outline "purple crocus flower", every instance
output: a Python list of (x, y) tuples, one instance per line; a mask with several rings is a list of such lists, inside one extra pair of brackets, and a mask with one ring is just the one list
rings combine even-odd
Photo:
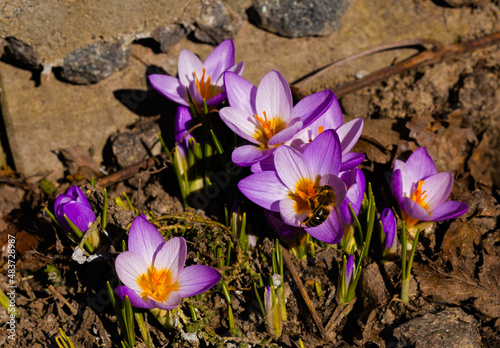
[(465, 213), (468, 208), (465, 203), (454, 201), (446, 201), (452, 189), (453, 183), (453, 178), (451, 172), (446, 172), (438, 173), (435, 164), (425, 148), (422, 147), (413, 152), (406, 162), (399, 160), (394, 161), (393, 174), (391, 182), (391, 189), (398, 202), (401, 211), (402, 217), (405, 222), (407, 227), (415, 226), (419, 221), (441, 221), (457, 217)]
[(188, 90), (191, 97), (195, 103), (196, 110), (201, 113), (204, 99), (209, 108), (216, 106), (226, 99), (226, 94), (224, 91), (224, 85), (223, 76), (226, 71), (232, 71), (240, 75), (242, 74), (244, 67), (244, 63), (233, 64), (235, 60), (234, 43), (230, 38), (221, 43), (209, 54), (204, 63), (193, 53), (186, 49), (182, 50), (179, 55), (178, 64), (178, 78), (166, 75), (155, 74), (148, 76), (153, 87), (169, 99), (183, 106), (189, 106)]
[(232, 161), (241, 166), (248, 166), (263, 160), (275, 151), (277, 147), (289, 140), (305, 127), (307, 127), (326, 111), (332, 102), (333, 94), (330, 90), (321, 91), (308, 96), (300, 101), (297, 105), (293, 106), (292, 94), (288, 83), (279, 71), (272, 70), (263, 77), (258, 87), (232, 72), (227, 72), (224, 77), (228, 100), (231, 107), (222, 108), (219, 112), (221, 118), (230, 129), (254, 145), (243, 145), (234, 150), (232, 154)]
[(382, 222), (383, 232), (385, 236), (385, 245), (387, 252), (392, 254), (395, 253), (397, 245), (396, 230), (396, 221), (393, 213), (390, 208), (385, 208), (382, 212), (380, 218), (381, 224)]
[(160, 232), (149, 222), (144, 217), (138, 216), (133, 222), (130, 228), (128, 242), (128, 251), (119, 254), (115, 262), (115, 266), (118, 277), (124, 285), (116, 288), (115, 292), (123, 301), (127, 295), (133, 306), (146, 309), (159, 308), (165, 310), (173, 309), (180, 305), (181, 299), (203, 293), (218, 283), (222, 275), (216, 270), (210, 267), (202, 265), (195, 265), (184, 267), (187, 253), (186, 240), (181, 237), (175, 237), (165, 242)]
[(286, 144), (291, 146), (300, 150), (302, 147), (306, 146), (316, 137), (322, 132), (326, 130), (332, 129), (336, 131), (340, 139), (342, 151), (342, 160), (341, 171), (346, 171), (356, 167), (363, 161), (365, 157), (363, 153), (350, 152), (360, 137), (363, 129), (364, 121), (360, 118), (356, 118), (344, 124), (342, 112), (337, 98), (333, 94), (333, 101), (329, 108), (308, 127), (297, 134), (289, 141)]
[(54, 211), (56, 219), (63, 228), (68, 231), (73, 231), (65, 219), (65, 215), (81, 232), (85, 233), (95, 220), (96, 218), (95, 214), (87, 199), (81, 189), (76, 186), (71, 186), (65, 194), (60, 194), (57, 198), (54, 204)]
[(366, 185), (365, 177), (361, 169), (354, 168), (354, 169), (340, 173), (340, 177), (344, 182), (347, 188), (346, 198), (339, 211), (340, 211), (347, 225), (352, 225), (354, 219), (350, 211), (349, 206), (350, 202), (353, 209), (357, 216), (359, 214), (364, 196)]
[[(340, 168), (341, 150), (339, 139), (335, 132), (330, 130), (322, 133), (302, 153), (286, 145), (278, 147), (275, 154), (275, 171), (264, 171), (253, 174), (241, 180), (237, 186), (244, 195), (255, 203), (270, 211), (279, 212), (284, 223), (295, 227), (302, 227), (316, 239), (329, 243), (337, 243), (342, 238), (344, 225), (342, 217), (337, 211), (344, 201), (346, 194), (346, 188), (344, 183), (338, 176)], [(313, 211), (310, 203), (318, 200), (321, 190), (329, 185), (333, 192), (334, 200), (328, 208), (330, 212), (327, 216), (323, 214), (325, 221), (313, 227), (309, 227), (304, 224), (305, 218), (310, 218)]]

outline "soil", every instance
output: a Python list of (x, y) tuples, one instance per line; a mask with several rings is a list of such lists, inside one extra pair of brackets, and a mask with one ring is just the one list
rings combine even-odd
[[(224, 191), (203, 210), (184, 209), (170, 167), (108, 187), (109, 203), (107, 232), (109, 237), (96, 258), (80, 264), (72, 257), (77, 244), (55, 226), (44, 212), (45, 205), (52, 209), (54, 198), (74, 184), (83, 186), (92, 205), (100, 212), (103, 204), (103, 190), (89, 185), (82, 177), (76, 165), (61, 182), (28, 184), (15, 173), (4, 170), (0, 196), (0, 242), (2, 253), (0, 287), (8, 292), (7, 252), (8, 236), (16, 236), (15, 299), (20, 315), (15, 321), (16, 341), (11, 343), (7, 325), (0, 326), (0, 345), (23, 347), (54, 347), (61, 327), (78, 347), (119, 347), (123, 337), (107, 291), (106, 281), (113, 287), (119, 285), (112, 264), (135, 213), (117, 205), (115, 197), (125, 200), (125, 191), (136, 209), (150, 212), (157, 218), (153, 221), (167, 239), (173, 236), (184, 236), (188, 242), (188, 264), (220, 265), (213, 249), (221, 248), (223, 256), (231, 244), (230, 264), (221, 269), (231, 297), (234, 327), (229, 327), (228, 306), (220, 284), (200, 297), (183, 300), (177, 330), (165, 330), (150, 313), (143, 310), (154, 347), (187, 347), (191, 346), (252, 347), (262, 346), (299, 347), (299, 339), (308, 347), (500, 347), (500, 208), (498, 204), (500, 181), (500, 51), (497, 45), (467, 53), (450, 60), (419, 68), (344, 96), (340, 101), (346, 120), (357, 117), (365, 118), (364, 134), (354, 150), (366, 153), (367, 157), (361, 166), (369, 182), (373, 184), (378, 212), (388, 205), (390, 191), (387, 180), (394, 160), (421, 146), (426, 146), (439, 171), (451, 171), (456, 181), (450, 198), (468, 203), (469, 211), (460, 218), (435, 224), (421, 236), (412, 271), (409, 305), (400, 300), (400, 249), (394, 260), (383, 263), (379, 262), (377, 229), (363, 268), (363, 274), (354, 300), (347, 304), (340, 304), (335, 295), (343, 251), (320, 243), (316, 244), (314, 257), (293, 261), (310, 299), (329, 337), (322, 337), (292, 275), (287, 270), (284, 275), (287, 317), (281, 337), (275, 338), (267, 334), (253, 286), (259, 272), (265, 280), (272, 273), (271, 252), (276, 236), (270, 229), (257, 208), (245, 201), (249, 233), (256, 235), (256, 245), (244, 253), (237, 239), (224, 224), (224, 203), (243, 197)], [(0, 307), (0, 321), (6, 323), (10, 320), (9, 313)], [(196, 309), (198, 321), (193, 321), (190, 312), (191, 304)], [(146, 347), (137, 329), (137, 347)], [(321, 297), (315, 290), (315, 284), (321, 285)], [(321, 88), (335, 88), (334, 84), (325, 83)], [(105, 163), (110, 171), (116, 170), (111, 163)]]

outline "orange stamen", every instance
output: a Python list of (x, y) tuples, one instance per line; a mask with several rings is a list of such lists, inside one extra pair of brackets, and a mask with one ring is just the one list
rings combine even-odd
[(137, 282), (140, 287), (143, 291), (140, 296), (147, 301), (148, 297), (149, 297), (158, 302), (164, 302), (172, 291), (177, 291), (178, 287), (177, 283), (173, 281), (171, 271), (164, 269), (157, 270), (154, 266), (151, 266), (146, 273), (139, 276)]
[[(424, 180), (420, 180), (418, 183), (417, 187), (414, 191), (410, 199), (414, 201), (418, 204), (423, 208), (428, 211), (429, 207), (425, 200), (427, 196), (426, 191), (421, 189), (424, 183)], [(403, 211), (402, 214), (403, 219), (408, 227), (413, 226), (419, 222), (419, 220), (410, 216)]]
[(258, 121), (261, 125), (266, 136), (268, 140), (272, 138), (276, 133), (276, 121), (274, 117), (270, 120), (267, 119), (267, 116), (265, 111), (263, 111), (264, 119), (260, 117), (256, 114), (254, 116)]
[(426, 190), (422, 191), (422, 187), (424, 183), (424, 180), (420, 180), (417, 187), (413, 193), (411, 199), (425, 209), (428, 210), (428, 205), (424, 201), (427, 196), (426, 194)]
[(211, 86), (210, 81), (211, 83), (211, 77), (209, 76), (206, 77), (206, 81), (205, 82), (206, 71), (204, 67), (202, 70), (202, 75), (201, 79), (199, 79), (195, 71), (194, 74), (196, 81), (196, 85), (197, 89), (202, 97), (202, 98), (206, 100), (211, 99), (212, 95), (211, 94)]

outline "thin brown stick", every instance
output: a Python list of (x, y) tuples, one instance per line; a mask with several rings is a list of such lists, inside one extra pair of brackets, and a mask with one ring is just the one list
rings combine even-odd
[(115, 183), (126, 180), (136, 175), (142, 170), (148, 170), (156, 166), (160, 163), (169, 162), (167, 153), (162, 153), (158, 155), (153, 157), (152, 157), (113, 173), (98, 179), (97, 184), (102, 187), (105, 188)]
[[(446, 59), (468, 52), (500, 42), (500, 32), (477, 39), (432, 50), (426, 50), (406, 60), (391, 66), (382, 69), (372, 73), (358, 80), (347, 83), (332, 90), (338, 98), (370, 85), (383, 81), (392, 76), (414, 69), (418, 67), (437, 63)], [(296, 99), (301, 99), (307, 95), (303, 89), (296, 86), (292, 86), (292, 90)], [(315, 77), (311, 76), (308, 81)], [(371, 49), (376, 50), (377, 48)], [(362, 55), (363, 53), (358, 54)]]
[(395, 43), (385, 44), (365, 50), (365, 51), (343, 58), (337, 61), (327, 65), (317, 70), (316, 72), (298, 80), (293, 83), (296, 87), (300, 88), (304, 88), (309, 82), (323, 75), (328, 72), (333, 68), (357, 59), (378, 53), (384, 51), (400, 48), (413, 47), (417, 46), (432, 45), (432, 50), (438, 50), (442, 48), (442, 45), (439, 41), (431, 39), (411, 39), (409, 40), (405, 40)]
[(312, 303), (300, 278), (293, 262), (290, 254), (287, 249), (280, 245), (283, 254), (283, 258), (287, 267), (291, 273), (305, 302), (318, 329), (320, 333), (322, 338), (326, 340), (329, 340), (321, 321)]
[(77, 315), (78, 311), (72, 305), (56, 290), (52, 284), (48, 286), (49, 290), (70, 309), (73, 315)]

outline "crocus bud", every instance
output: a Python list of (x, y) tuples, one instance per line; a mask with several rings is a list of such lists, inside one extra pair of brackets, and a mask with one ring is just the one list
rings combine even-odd
[(66, 192), (68, 193), (59, 195), (55, 201), (54, 208), (55, 217), (61, 226), (68, 231), (73, 231), (65, 219), (65, 215), (81, 232), (85, 233), (95, 220), (96, 216), (84, 194), (79, 187), (73, 186)]
[(352, 253), (347, 260), (346, 269), (346, 288), (348, 292), (350, 285), (352, 281), (354, 270), (354, 266), (355, 268), (354, 261)]
[(396, 230), (396, 223), (395, 218), (391, 209), (386, 207), (382, 212), (380, 218), (383, 228), (383, 232), (385, 236), (385, 247), (388, 254), (394, 254), (396, 250), (397, 245)]
[(275, 337), (280, 337), (282, 330), (282, 324), (280, 306), (273, 286), (267, 286), (265, 290), (264, 297), (264, 302), (266, 314), (266, 328), (269, 334), (273, 335)]

